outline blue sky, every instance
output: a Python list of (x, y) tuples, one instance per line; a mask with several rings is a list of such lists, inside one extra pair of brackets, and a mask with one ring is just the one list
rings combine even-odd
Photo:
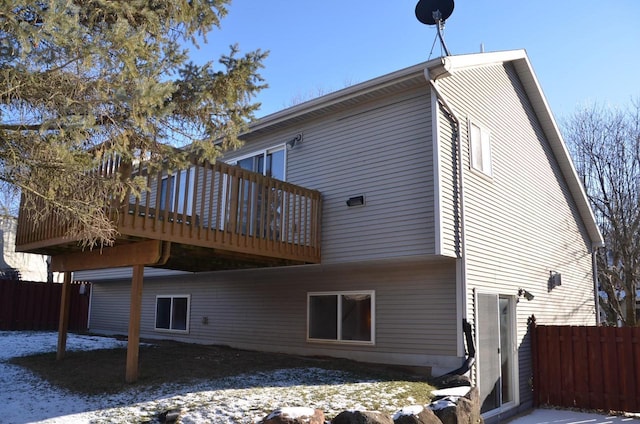
[[(271, 52), (261, 73), (269, 85), (256, 99), (263, 104), (258, 117), (275, 112), (293, 104), (296, 100), (307, 99), (407, 67), (441, 55), (439, 44), (432, 48), (436, 35), (435, 27), (426, 26), (417, 21), (414, 11), (417, 0), (331, 0), (319, 1), (297, 0), (236, 0), (229, 6), (229, 14), (222, 22), (222, 28), (209, 34), (207, 44), (190, 54), (195, 62), (215, 59), (228, 50), (226, 46), (238, 42), (242, 52), (261, 48)], [(584, 105), (595, 103), (615, 107), (628, 106), (633, 98), (640, 98), (640, 1), (636, 0), (508, 0), (456, 0), (454, 14), (446, 21), (445, 40), (452, 54), (478, 53), (482, 43), (486, 52), (525, 48), (556, 119), (562, 120)]]

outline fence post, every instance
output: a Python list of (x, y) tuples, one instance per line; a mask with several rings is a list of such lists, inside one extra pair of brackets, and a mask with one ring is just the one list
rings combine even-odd
[(531, 351), (532, 361), (532, 380), (533, 402), (533, 407), (538, 407), (540, 402), (539, 401), (539, 378), (540, 380), (538, 359), (537, 352), (537, 328), (536, 319), (533, 314), (529, 319), (529, 329), (531, 337), (531, 345), (532, 353)]

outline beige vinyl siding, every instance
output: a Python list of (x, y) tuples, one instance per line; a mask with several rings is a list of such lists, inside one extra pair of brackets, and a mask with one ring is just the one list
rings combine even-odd
[[(455, 261), (430, 261), (423, 259), (408, 261), (383, 261), (376, 263), (310, 266), (207, 273), (165, 278), (149, 278), (145, 280), (142, 305), (141, 336), (167, 338), (191, 342), (226, 345), (242, 348), (312, 355), (328, 355), (369, 361), (418, 365), (432, 365), (428, 361), (442, 362), (442, 358), (448, 358), (442, 366), (457, 367), (456, 352)], [(353, 291), (375, 290), (375, 345), (308, 342), (306, 336), (307, 292)], [(129, 280), (95, 283), (91, 313), (91, 332), (126, 334), (130, 285)], [(188, 335), (154, 331), (155, 299), (157, 295), (186, 295), (191, 295), (190, 331)]]
[[(431, 121), (431, 98), (426, 83), (417, 88), (337, 114), (318, 119), (270, 134), (259, 133), (250, 137), (241, 150), (227, 155), (227, 159), (286, 142), (298, 133), (303, 133), (303, 141), (287, 153), (287, 180), (291, 183), (318, 190), (322, 193), (322, 263), (330, 263), (377, 259), (416, 255), (433, 254), (435, 249), (433, 159)], [(347, 198), (364, 194), (367, 206), (347, 208)]]
[(131, 279), (126, 282), (110, 283), (92, 283), (91, 288), (91, 296), (89, 316), (89, 329), (102, 329), (114, 334), (127, 334), (130, 308), (130, 299)]
[[(518, 338), (520, 369), (521, 402), (530, 401), (530, 362), (527, 320), (534, 313), (540, 324), (595, 324), (589, 237), (551, 149), (512, 65), (496, 65), (490, 67), (466, 70), (442, 80), (441, 85), (462, 119), (469, 119), (491, 131), (492, 178), (487, 177), (469, 168), (467, 123), (463, 122), (462, 135), (463, 139), (465, 228), (467, 263), (468, 313), (473, 321), (473, 289), (483, 292), (516, 295), (520, 286), (536, 296), (531, 303), (523, 299), (517, 304)], [(562, 273), (562, 286), (548, 291), (549, 271)]]

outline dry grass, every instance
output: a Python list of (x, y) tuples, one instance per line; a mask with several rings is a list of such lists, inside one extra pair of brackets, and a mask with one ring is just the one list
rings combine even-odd
[(186, 383), (256, 372), (287, 368), (312, 367), (345, 371), (362, 378), (386, 381), (407, 381), (418, 382), (422, 390), (429, 394), (431, 387), (423, 384), (424, 380), (412, 374), (393, 368), (337, 359), (319, 358), (307, 358), (289, 355), (237, 350), (225, 347), (190, 344), (166, 341), (153, 341), (140, 347), (139, 366), (139, 380), (134, 384), (124, 383), (126, 349), (112, 349), (68, 352), (64, 360), (56, 362), (55, 353), (38, 354), (24, 357), (14, 358), (10, 362), (26, 368), (54, 385), (76, 393), (92, 395), (104, 393), (117, 393), (133, 387), (156, 387), (169, 383)]

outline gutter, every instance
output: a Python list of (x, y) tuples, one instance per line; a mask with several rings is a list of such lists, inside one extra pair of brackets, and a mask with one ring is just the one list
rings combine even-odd
[[(433, 76), (428, 67), (424, 70), (425, 77), (441, 104), (447, 112), (451, 121), (455, 126), (455, 141), (458, 154), (457, 164), (458, 188), (458, 203), (460, 227), (459, 230), (459, 248), (457, 253), (459, 261), (459, 270), (457, 280), (457, 285), (459, 288), (459, 298), (457, 303), (461, 309), (457, 315), (463, 319), (457, 321), (458, 328), (457, 329), (460, 336), (458, 346), (458, 356), (463, 356), (464, 352), (464, 338), (463, 331), (468, 317), (467, 312), (468, 308), (467, 301), (467, 272), (465, 228), (464, 187), (464, 179), (462, 159), (461, 123), (454, 110), (438, 87), (436, 80), (440, 77), (449, 75), (450, 62), (446, 58), (442, 58), (441, 65), (434, 69)], [(472, 355), (475, 356), (475, 348), (472, 353), (470, 349), (468, 361), (472, 359)]]

